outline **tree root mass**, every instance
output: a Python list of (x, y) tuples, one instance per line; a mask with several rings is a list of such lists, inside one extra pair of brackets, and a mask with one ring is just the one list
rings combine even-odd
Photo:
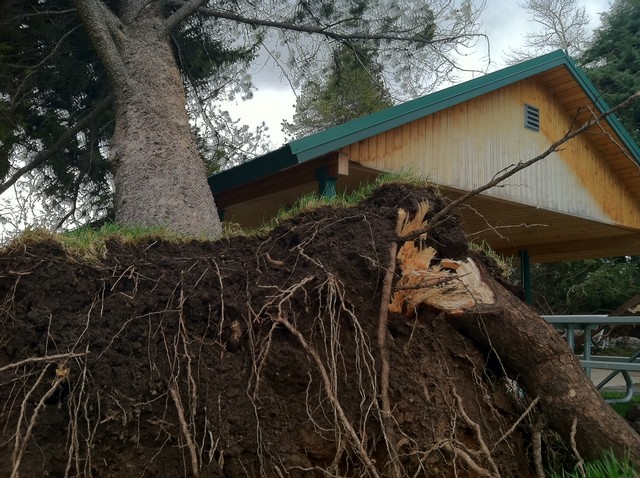
[[(505, 370), (497, 360), (488, 360), (486, 348), (452, 325), (450, 316), (421, 306), (412, 317), (389, 312), (387, 339), (379, 340), (379, 315), (390, 245), (394, 240), (398, 207), (414, 213), (420, 201), (428, 200), (434, 215), (446, 205), (433, 191), (401, 185), (386, 185), (357, 207), (338, 210), (326, 207), (292, 218), (266, 236), (181, 244), (159, 242), (140, 244), (108, 243), (103, 260), (87, 260), (68, 253), (56, 242), (25, 243), (5, 250), (0, 257), (0, 476), (135, 477), (139, 476), (244, 477), (422, 476), (426, 477), (535, 476), (530, 408), (505, 386)], [(454, 217), (431, 230), (427, 241), (443, 259), (466, 259), (467, 243)]]

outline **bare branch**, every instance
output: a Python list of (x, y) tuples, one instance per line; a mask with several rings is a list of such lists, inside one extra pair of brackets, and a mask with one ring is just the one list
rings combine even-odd
[(533, 32), (524, 33), (524, 43), (522, 49), (511, 49), (506, 58), (507, 64), (514, 64), (534, 57), (544, 52), (561, 49), (571, 56), (579, 56), (587, 46), (591, 34), (589, 30), (590, 19), (584, 7), (580, 7), (578, 0), (526, 0), (519, 4), (521, 8), (527, 10), (531, 17), (529, 21), (535, 24)]
[(113, 99), (113, 95), (110, 94), (97, 105), (92, 111), (63, 133), (57, 141), (48, 149), (37, 154), (34, 159), (13, 173), (10, 178), (0, 185), (0, 195), (12, 186), (25, 174), (48, 161), (53, 155), (62, 149), (69, 140), (93, 121), (109, 107)]
[(183, 3), (178, 10), (173, 13), (165, 22), (163, 32), (166, 35), (170, 34), (178, 25), (193, 13), (204, 4), (207, 0), (190, 0), (187, 2), (179, 2)]
[(640, 91), (638, 91), (621, 103), (591, 119), (575, 130), (571, 130), (562, 137), (550, 145), (548, 149), (535, 157), (524, 162), (520, 162), (504, 172), (496, 176), (489, 182), (465, 194), (459, 198), (453, 201), (434, 216), (425, 227), (400, 237), (400, 241), (407, 241), (415, 239), (431, 230), (434, 226), (447, 219), (447, 216), (457, 207), (471, 198), (497, 185), (518, 172), (531, 166), (547, 157), (558, 150), (565, 143), (588, 130), (619, 110), (623, 109), (631, 105), (635, 101), (640, 98)]

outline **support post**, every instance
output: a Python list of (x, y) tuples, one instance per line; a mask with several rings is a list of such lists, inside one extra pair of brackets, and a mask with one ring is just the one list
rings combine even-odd
[(332, 198), (336, 196), (336, 189), (337, 177), (330, 175), (329, 168), (328, 166), (324, 166), (316, 169), (316, 179), (318, 182), (320, 195), (328, 198)]
[(525, 291), (525, 301), (528, 305), (532, 303), (531, 290), (530, 259), (527, 250), (520, 250), (519, 253), (521, 269), (521, 282), (523, 287)]
[[(592, 331), (593, 325), (584, 325), (584, 341), (583, 356), (584, 360), (591, 360), (592, 344)], [(585, 366), (584, 370), (587, 377), (591, 378), (591, 368)]]

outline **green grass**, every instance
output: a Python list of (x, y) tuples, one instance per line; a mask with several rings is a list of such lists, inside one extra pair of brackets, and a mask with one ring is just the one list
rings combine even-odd
[[(404, 172), (402, 173), (386, 173), (379, 176), (372, 182), (363, 184), (358, 188), (347, 193), (340, 193), (332, 198), (328, 198), (315, 193), (308, 194), (299, 198), (292, 206), (280, 209), (274, 218), (264, 225), (254, 230), (241, 230), (239, 233), (249, 235), (264, 234), (272, 230), (279, 224), (299, 214), (317, 209), (325, 206), (329, 206), (343, 208), (353, 207), (372, 195), (373, 191), (382, 184), (397, 183), (408, 184), (420, 187), (432, 187), (433, 185), (428, 178), (422, 177), (410, 172)], [(237, 228), (234, 228), (234, 233), (238, 234)]]
[(122, 226), (112, 223), (108, 223), (97, 229), (93, 229), (89, 227), (85, 227), (60, 234), (60, 238), (63, 243), (70, 248), (85, 249), (97, 243), (103, 243), (109, 240), (120, 240), (124, 242), (131, 242), (142, 241), (150, 239), (159, 239), (172, 242), (178, 242), (183, 241), (186, 237), (170, 232), (165, 228), (160, 226), (152, 227), (138, 227)]
[(613, 346), (615, 347), (607, 347), (602, 350), (598, 350), (598, 355), (606, 356), (629, 357), (635, 352), (635, 348), (630, 347)]
[(515, 268), (513, 264), (513, 258), (507, 258), (498, 253), (484, 240), (477, 242), (470, 242), (469, 247), (470, 251), (486, 255), (488, 257), (493, 259), (500, 269), (503, 279), (508, 280), (515, 276)]
[(601, 459), (585, 463), (582, 471), (578, 468), (572, 471), (564, 471), (560, 473), (555, 473), (549, 474), (550, 478), (633, 478), (637, 476), (635, 469), (628, 457), (620, 459), (615, 456), (612, 452), (608, 452), (603, 455)]
[[(165, 227), (126, 227), (112, 223), (108, 223), (99, 228), (82, 227), (72, 231), (59, 234), (42, 229), (27, 230), (0, 249), (6, 250), (16, 249), (26, 245), (48, 240), (58, 241), (68, 251), (89, 259), (102, 256), (106, 249), (106, 242), (110, 240), (117, 240), (123, 242), (141, 242), (153, 240), (160, 240), (168, 242), (180, 242), (197, 239), (197, 237), (185, 236), (170, 232)], [(333, 198), (322, 197), (317, 194), (310, 194), (300, 197), (292, 207), (280, 210), (275, 218), (259, 228), (250, 230), (243, 228), (236, 224), (223, 223), (223, 237), (262, 235), (268, 233), (280, 223), (296, 215), (325, 206), (340, 207), (352, 207), (370, 196), (375, 189), (382, 184), (395, 183), (411, 184), (420, 187), (426, 187), (433, 186), (428, 179), (409, 172), (404, 173), (384, 174), (380, 176), (373, 182), (364, 184), (352, 192), (339, 194)]]
[[(618, 414), (624, 417), (628, 409), (634, 404), (640, 404), (640, 395), (633, 395), (632, 400), (626, 403), (614, 403), (610, 404)], [(625, 394), (621, 392), (605, 391), (601, 393), (604, 399), (613, 399), (622, 398)]]

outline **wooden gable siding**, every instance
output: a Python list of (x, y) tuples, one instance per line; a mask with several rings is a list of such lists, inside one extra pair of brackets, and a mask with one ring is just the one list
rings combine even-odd
[[(563, 136), (570, 128), (572, 119), (538, 78), (530, 78), (351, 145), (343, 149), (350, 159), (364, 165), (387, 171), (409, 171), (430, 177), (435, 183), (459, 189), (470, 190), (486, 183), (497, 173), (510, 165), (530, 159), (547, 149), (551, 142)], [(636, 198), (628, 191), (618, 175), (601, 159), (600, 153), (589, 139), (589, 135), (603, 135), (598, 129), (567, 142), (561, 151), (510, 178), (504, 186), (495, 188), (488, 193), (507, 200), (599, 221), (640, 229), (640, 207)], [(538, 107), (540, 111), (541, 132), (535, 132), (524, 128), (524, 103)]]

